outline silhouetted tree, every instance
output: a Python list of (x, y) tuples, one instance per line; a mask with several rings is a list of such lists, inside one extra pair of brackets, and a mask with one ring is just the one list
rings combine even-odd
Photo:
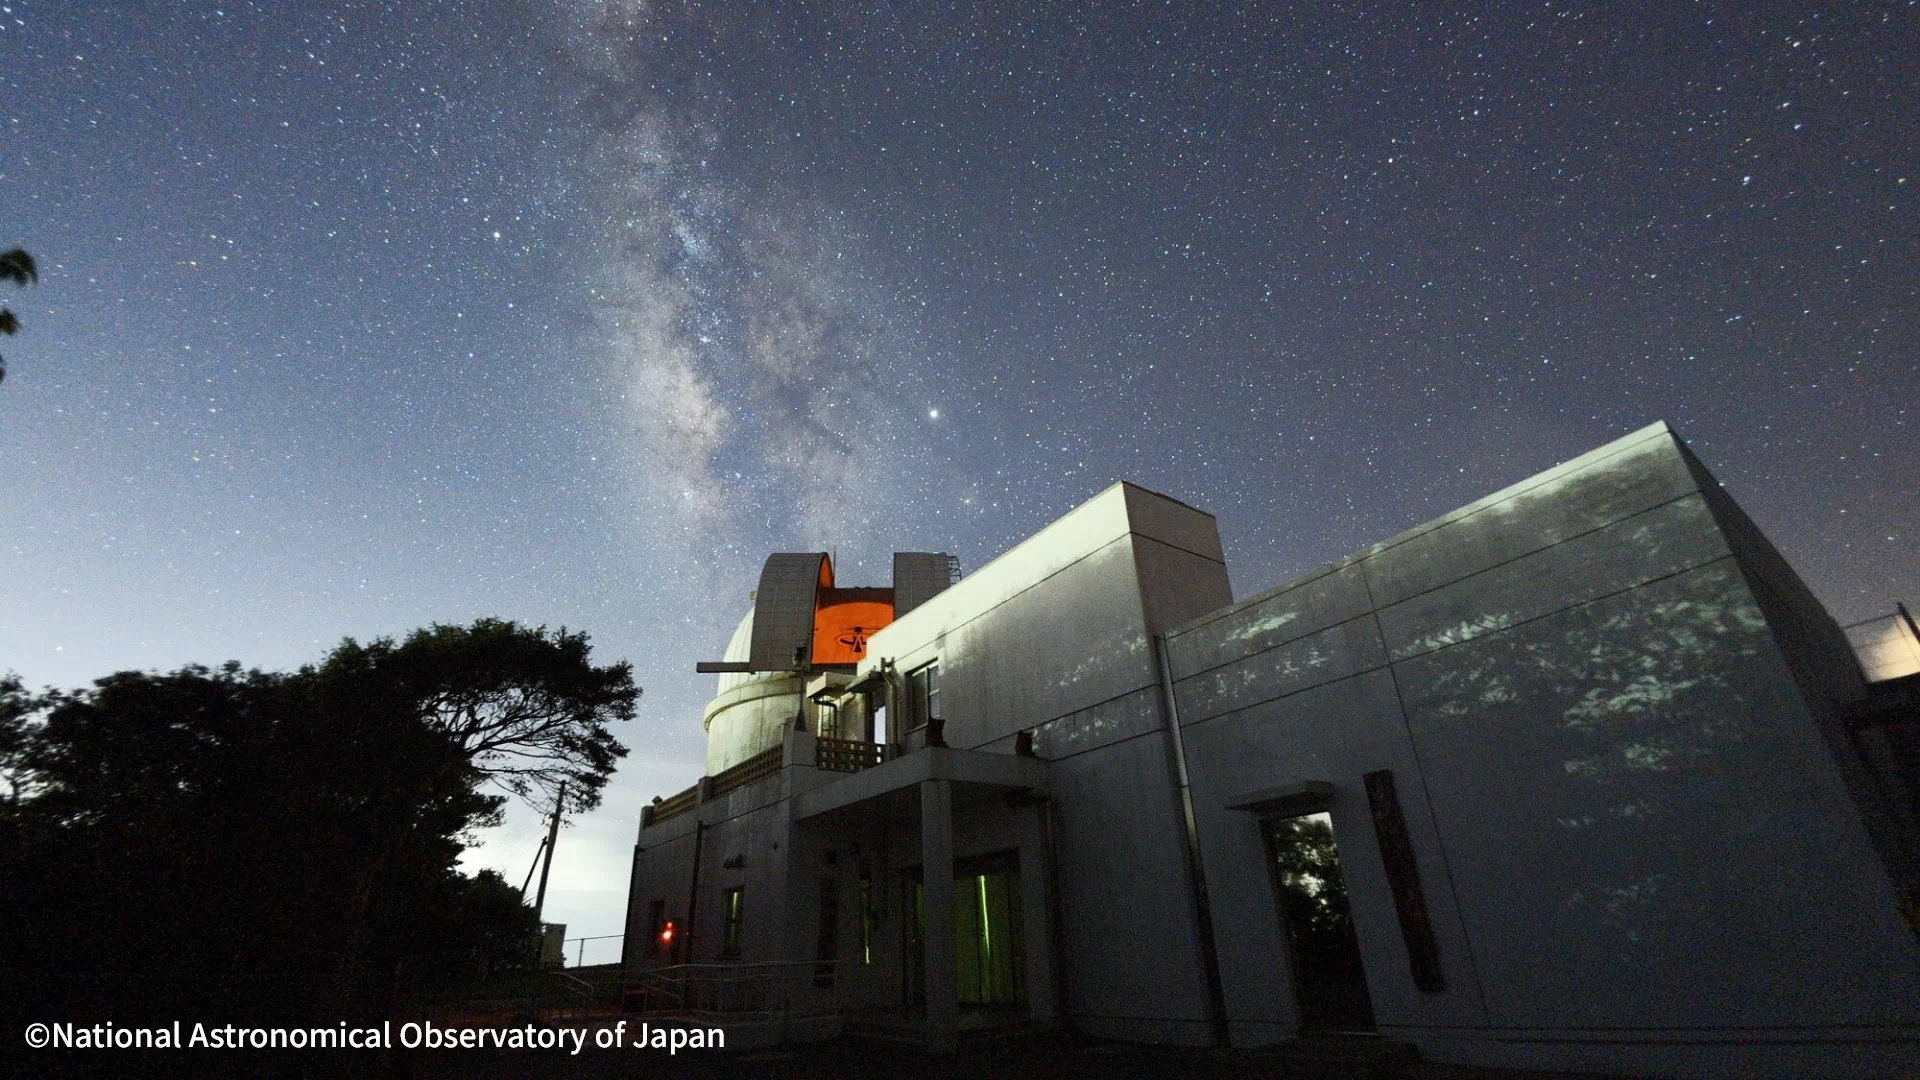
[(626, 665), (592, 666), (586, 636), (483, 619), (469, 627), (434, 626), (403, 641), (345, 642), (318, 664), (290, 674), (192, 666), (169, 673), (119, 673), (78, 691), (29, 695), (14, 678), (0, 679), (0, 770), (12, 794), (0, 809), (0, 923), (9, 927), (14, 971), (128, 973), (116, 987), (149, 1004), (258, 1007), (341, 1020), (355, 981), (415, 953), (462, 953), (500, 967), (524, 949), (534, 918), (498, 875), (467, 879), (454, 866), (472, 829), (497, 821), (508, 796), (484, 790), (490, 782), (533, 799), (564, 778), (571, 810), (592, 806), (624, 750), (606, 725), (631, 717), (637, 693)]
[(10, 927), (11, 966), (17, 970), (114, 977), (97, 983), (58, 983), (50, 989), (78, 989), (75, 1007), (175, 1003), (211, 1007), (244, 1006), (250, 997), (298, 1013), (311, 972), (328, 970), (331, 929), (343, 925), (347, 908), (338, 898), (337, 876), (357, 855), (325, 812), (335, 796), (311, 751), (320, 741), (309, 728), (317, 722), (284, 675), (242, 671), (234, 663), (217, 671), (195, 666), (167, 674), (126, 672), (99, 680), (92, 689), (35, 697), (13, 781), (21, 797), (7, 811), (4, 877), (15, 885), (0, 892), (0, 921)]
[(583, 812), (598, 805), (602, 790), (626, 750), (611, 733), (607, 722), (630, 720), (639, 695), (626, 662), (598, 669), (589, 662), (590, 647), (586, 634), (525, 627), (511, 621), (483, 618), (468, 626), (438, 624), (412, 633), (401, 643), (385, 637), (363, 646), (348, 638), (310, 674), (383, 709), (395, 709), (447, 739), (470, 778), (519, 796), (543, 811), (550, 809), (562, 783), (566, 784), (566, 811)]
[(0, 794), (0, 806), (7, 808), (0, 813), (16, 811), (19, 802), (22, 758), (27, 745), (27, 720), (36, 707), (34, 697), (26, 692), (20, 679), (11, 673), (0, 678), (0, 784), (6, 784), (6, 791)]
[(596, 806), (618, 759), (628, 753), (607, 728), (610, 721), (631, 719), (638, 696), (628, 663), (594, 668), (586, 634), (525, 627), (511, 621), (483, 618), (468, 626), (438, 624), (412, 633), (401, 643), (383, 637), (364, 646), (348, 638), (317, 667), (301, 671), (328, 712), (347, 717), (365, 742), (393, 745), (385, 762), (367, 764), (382, 780), (362, 816), (370, 858), (358, 867), (352, 883), (353, 911), (341, 949), (344, 959), (358, 958), (388, 860), (419, 834), (407, 815), (455, 790), (486, 803), (472, 807), (473, 820), (498, 813), (503, 797), (481, 795), (479, 788), (493, 786), (549, 809), (565, 783), (565, 811), (581, 812)]
[[(0, 280), (8, 280), (22, 287), (37, 282), (38, 276), (36, 264), (29, 253), (22, 248), (17, 247), (0, 254)], [(20, 327), (16, 316), (8, 309), (0, 306), (0, 334), (11, 335), (17, 333)], [(4, 379), (5, 371), (4, 358), (0, 356), (0, 380)]]
[(499, 975), (532, 967), (535, 957), (529, 945), (538, 931), (538, 919), (517, 888), (506, 882), (496, 871), (483, 869), (471, 877), (450, 868), (431, 869), (423, 864), (410, 864), (384, 881), (368, 934), (368, 954), (391, 962), (410, 983)]

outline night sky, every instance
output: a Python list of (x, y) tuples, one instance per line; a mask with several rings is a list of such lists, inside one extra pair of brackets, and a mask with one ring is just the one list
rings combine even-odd
[[(71, 688), (114, 670), (224, 661), (290, 669), (338, 643), (488, 615), (588, 631), (600, 660), (630, 659), (646, 694), (607, 805), (563, 834), (547, 913), (576, 935), (619, 933), (639, 805), (701, 772), (702, 659), (717, 659), (770, 550), (833, 550), (843, 584), (886, 584), (892, 550), (950, 550), (972, 569), (1116, 480), (1129, 479), (1218, 514), (1237, 597), (1260, 591), (1658, 419), (1671, 420), (1844, 623), (1920, 600), (1920, 197), (1920, 6), (1909, 3), (918, 5), (651, 5), (634, 0), (410, 3), (0, 0), (0, 247), (25, 246), (40, 262), (41, 284), (0, 294), (24, 330), (0, 341), (0, 670)], [(522, 880), (540, 831), (521, 813), (474, 858)]]

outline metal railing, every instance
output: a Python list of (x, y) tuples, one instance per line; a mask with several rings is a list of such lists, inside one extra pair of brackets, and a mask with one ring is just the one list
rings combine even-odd
[(822, 736), (816, 740), (815, 759), (817, 769), (853, 773), (881, 764), (885, 759), (885, 745), (861, 740), (849, 740)]
[(643, 825), (657, 824), (691, 810), (696, 806), (699, 786), (697, 783), (687, 789), (643, 808)]
[(683, 964), (643, 971), (636, 982), (647, 990), (648, 1008), (730, 1016), (736, 1018), (771, 1015), (798, 1016), (833, 1012), (833, 998), (814, 991), (817, 970), (834, 962), (800, 961), (721, 964)]
[[(587, 966), (583, 960), (587, 942), (607, 940), (619, 941), (624, 939), (624, 934), (613, 935), (600, 935), (566, 939), (563, 943), (562, 955), (564, 960), (565, 947), (571, 945), (577, 945), (574, 967), (582, 967)], [(619, 959), (617, 954), (614, 958), (604, 963), (617, 963)], [(597, 954), (603, 951), (596, 949)]]
[(708, 781), (710, 795), (719, 795), (732, 791), (779, 772), (783, 763), (784, 746), (776, 745), (760, 753), (756, 754), (713, 776)]
[(551, 970), (545, 973), (554, 982), (564, 1003), (553, 1010), (556, 1015), (582, 1017), (589, 1014), (596, 1003), (596, 989), (591, 983), (557, 970)]

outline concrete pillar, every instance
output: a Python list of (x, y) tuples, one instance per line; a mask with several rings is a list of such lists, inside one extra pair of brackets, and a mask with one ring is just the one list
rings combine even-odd
[(952, 1053), (957, 1049), (958, 1023), (951, 786), (948, 780), (924, 780), (920, 784), (922, 846), (923, 918), (923, 964), (926, 992), (927, 1049), (933, 1053)]
[[(789, 798), (773, 812), (781, 837), (775, 855), (779, 876), (776, 887), (783, 895), (781, 941), (778, 953), (768, 958), (793, 963), (815, 959), (818, 927), (820, 879), (825, 870), (821, 830), (793, 817), (793, 802)], [(789, 1010), (814, 1006), (817, 994), (812, 985), (812, 968), (793, 966), (781, 970), (774, 980), (780, 993), (768, 997), (768, 1008), (780, 1008), (783, 1000)]]
[[(743, 961), (792, 961), (807, 955), (797, 949), (796, 941), (805, 932), (795, 928), (789, 916), (792, 905), (807, 894), (805, 884), (796, 880), (796, 861), (802, 870), (807, 862), (804, 853), (796, 853), (792, 800), (783, 800), (773, 808), (770, 818), (772, 846), (763, 859), (747, 856), (746, 886), (747, 920), (760, 919), (758, 926), (749, 920), (743, 936)], [(764, 899), (755, 904), (756, 891)]]
[(817, 737), (811, 732), (789, 728), (784, 735), (783, 767), (799, 766), (816, 767), (816, 757)]
[(782, 796), (788, 799), (820, 785), (839, 775), (835, 773), (817, 773), (817, 737), (812, 733), (789, 728), (785, 734), (783, 747)]
[(648, 934), (655, 931), (643, 924), (645, 903), (641, 896), (642, 873), (644, 865), (645, 849), (635, 843), (629, 883), (628, 903), (623, 934), (620, 965), (623, 972), (630, 973), (638, 970), (637, 958), (645, 956), (652, 942)]
[(1025, 990), (1031, 1019), (1048, 1026), (1057, 1020), (1055, 965), (1061, 961), (1054, 953), (1051, 907), (1048, 840), (1045, 803), (1039, 803), (1019, 810), (1019, 867), (1026, 963)]

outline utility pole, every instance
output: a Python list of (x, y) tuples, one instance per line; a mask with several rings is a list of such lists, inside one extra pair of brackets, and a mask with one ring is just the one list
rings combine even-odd
[(557, 833), (560, 824), (566, 786), (564, 780), (559, 788), (545, 846), (545, 854), (535, 906), (535, 914), (537, 923), (542, 914)]
[(537, 846), (534, 858), (530, 864), (528, 873), (523, 879), (522, 887), (519, 891), (520, 901), (524, 903), (525, 895), (531, 884), (534, 871), (540, 866), (547, 844), (544, 838), (541, 843)]

